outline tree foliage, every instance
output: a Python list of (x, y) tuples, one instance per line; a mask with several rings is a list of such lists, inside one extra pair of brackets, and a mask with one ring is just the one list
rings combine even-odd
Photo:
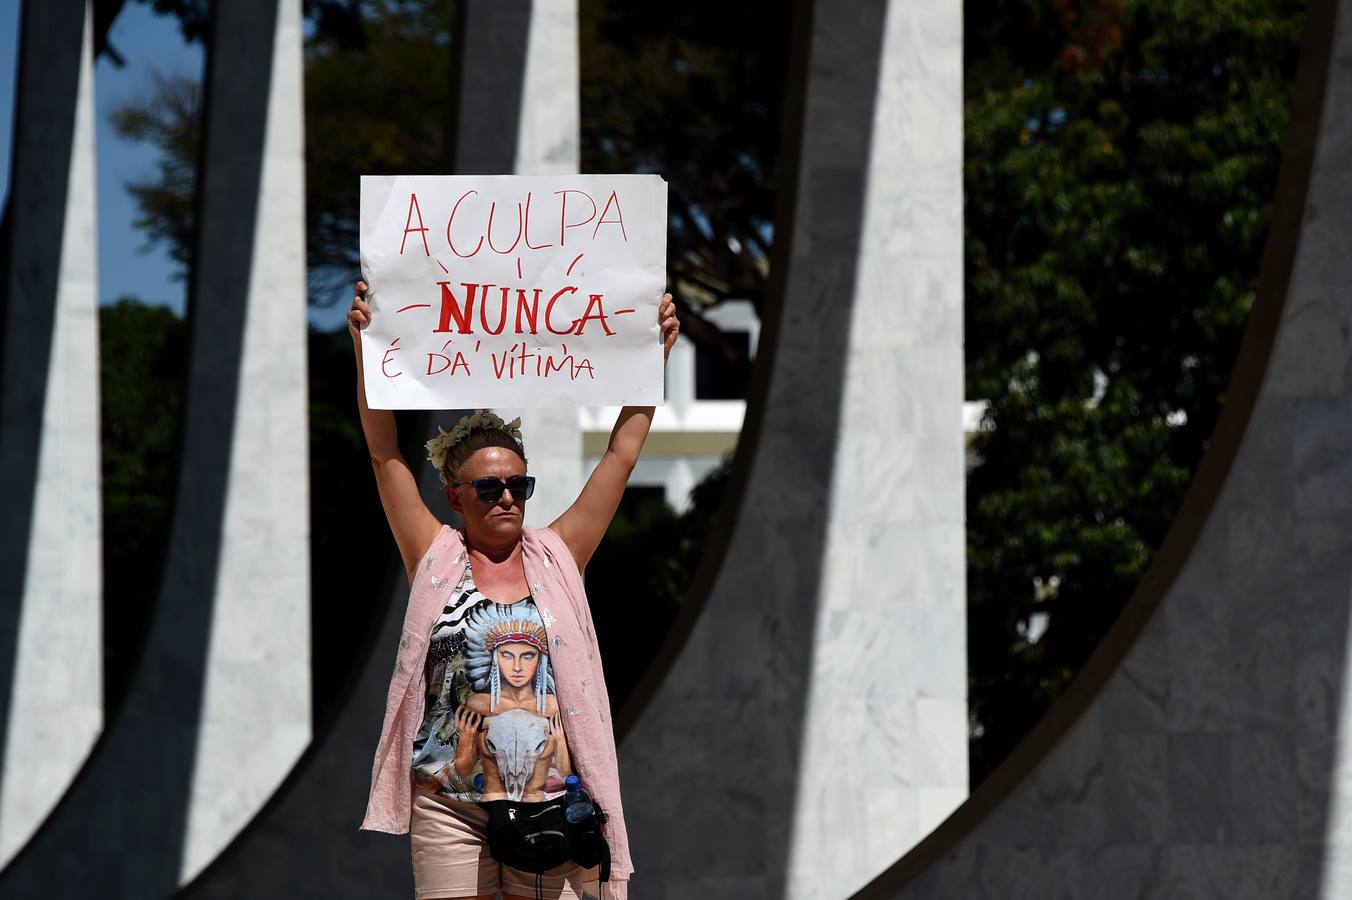
[(1289, 0), (1216, 4), (1195, 0), (1062, 0), (1015, 3), (988, 0), (969, 9), (966, 120), (967, 395), (990, 402), (968, 484), (969, 656), (974, 783), (999, 762), (1073, 677), (1142, 578), (1176, 511), (1212, 431), (1251, 306), (1280, 158), (1303, 19), (1303, 4)]
[(675, 294), (698, 307), (734, 297), (749, 299), (760, 311), (768, 269), (781, 145), (781, 123), (788, 58), (790, 19), (782, 5), (761, 0), (734, 4), (700, 0), (673, 6), (600, 1), (581, 3), (581, 95), (583, 172), (657, 172), (669, 180), (670, 216), (667, 276)]
[[(312, 1), (304, 5), (312, 26), (305, 48), (305, 94), (307, 257), (312, 303), (324, 307), (340, 300), (358, 267), (359, 175), (372, 173), (419, 174), (441, 170), (445, 159), (446, 121), (441, 112), (448, 107), (450, 84), (449, 31), (452, 13), (452, 0), (368, 0), (362, 4)], [(154, 173), (126, 185), (138, 208), (137, 227), (144, 231), (148, 246), (163, 246), (183, 278), (192, 255), (195, 180), (202, 124), (202, 90), (199, 78), (158, 73), (144, 93), (115, 107), (109, 119), (120, 137), (149, 143), (160, 153)], [(185, 40), (206, 41), (210, 20), (205, 0), (144, 0), (161, 13), (178, 17)]]
[(350, 299), (345, 289), (359, 269), (358, 244), (359, 177), (363, 174), (425, 174), (445, 171), (450, 141), (448, 111), (451, 105), (452, 69), (450, 33), (453, 12), (451, 0), (371, 0), (360, 7), (361, 41), (355, 43), (347, 32), (332, 34), (319, 29), (307, 42), (305, 63), (307, 244), (313, 303), (321, 306)]
[(100, 309), (100, 430), (103, 513), (103, 571), (106, 597), (116, 598), (116, 608), (104, 617), (105, 685), (110, 710), (117, 708), (130, 685), (130, 676), (140, 652), (160, 586), (155, 574), (161, 572), (169, 529), (178, 453), (178, 435), (185, 370), (185, 331), (183, 321), (165, 308), (144, 306), (127, 297)]
[[(356, 42), (361, 41), (361, 26), (359, 10), (363, 0), (303, 0), (302, 7), (303, 15), (318, 31)], [(142, 4), (149, 5), (157, 14), (171, 16), (178, 20), (181, 34), (187, 42), (205, 42), (209, 36), (211, 24), (212, 0), (138, 0)]]
[(147, 91), (141, 97), (113, 108), (109, 118), (114, 129), (122, 138), (148, 143), (160, 151), (153, 175), (129, 182), (124, 186), (135, 202), (138, 213), (133, 223), (146, 237), (146, 250), (161, 244), (175, 265), (175, 278), (186, 278), (192, 252), (196, 173), (200, 141), (201, 99), (200, 80), (181, 74), (155, 73)]

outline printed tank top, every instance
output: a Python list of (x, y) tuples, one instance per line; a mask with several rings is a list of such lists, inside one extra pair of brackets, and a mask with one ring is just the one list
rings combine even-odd
[(425, 666), (426, 714), (412, 745), (412, 779), (415, 789), (444, 798), (470, 802), (504, 799), (531, 801), (552, 799), (563, 791), (563, 779), (572, 772), (556, 696), (544, 623), (530, 595), (510, 605), (498, 604), (478, 591), (469, 566), (433, 626)]

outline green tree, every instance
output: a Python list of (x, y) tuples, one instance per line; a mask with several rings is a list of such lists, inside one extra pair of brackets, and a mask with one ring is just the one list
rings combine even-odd
[(1073, 678), (1143, 576), (1181, 501), (1215, 423), (1250, 308), (1276, 180), (1303, 20), (1303, 4), (1292, 0), (1215, 4), (1194, 0), (986, 2), (970, 8), (966, 82), (966, 190), (967, 394), (990, 402), (968, 483), (969, 660), (974, 784), (999, 762)]

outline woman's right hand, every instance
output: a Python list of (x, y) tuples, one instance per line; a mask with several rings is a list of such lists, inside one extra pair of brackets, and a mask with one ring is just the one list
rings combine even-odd
[(371, 318), (371, 309), (365, 298), (368, 287), (364, 281), (356, 281), (354, 288), (354, 296), (347, 317), (348, 330), (355, 344), (360, 345), (360, 331), (370, 324)]

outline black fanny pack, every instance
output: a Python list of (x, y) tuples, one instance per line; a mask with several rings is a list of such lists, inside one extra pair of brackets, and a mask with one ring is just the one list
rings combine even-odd
[(490, 855), (500, 863), (522, 871), (539, 874), (571, 861), (585, 868), (600, 866), (600, 881), (608, 881), (610, 872), (610, 850), (603, 834), (605, 816), (598, 804), (594, 815), (583, 821), (570, 824), (566, 819), (564, 797), (555, 800), (539, 802), (499, 800), (478, 803), (488, 814), (487, 836)]

